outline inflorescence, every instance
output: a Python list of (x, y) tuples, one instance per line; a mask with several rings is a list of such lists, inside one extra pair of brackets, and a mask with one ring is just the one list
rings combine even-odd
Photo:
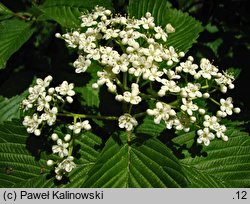
[[(110, 10), (97, 6), (91, 13), (87, 13), (81, 16), (82, 23), (79, 29), (62, 35), (57, 32), (56, 37), (65, 40), (69, 47), (78, 50), (79, 56), (73, 64), (76, 73), (83, 73), (91, 69), (91, 65), (96, 63), (102, 66), (102, 70), (96, 71), (97, 81), (91, 85), (93, 89), (97, 89), (101, 86), (106, 86), (109, 92), (114, 93), (114, 99), (125, 104), (124, 114), (117, 119), (119, 127), (131, 132), (138, 123), (135, 117), (148, 115), (152, 117), (155, 124), (165, 123), (167, 129), (182, 130), (186, 132), (196, 129), (197, 133), (197, 142), (207, 146), (216, 137), (227, 142), (226, 126), (220, 123), (221, 119), (241, 111), (238, 107), (234, 107), (231, 96), (215, 100), (215, 92), (220, 91), (223, 95), (230, 89), (234, 88), (234, 76), (228, 72), (222, 72), (207, 59), (202, 58), (197, 65), (192, 56), (185, 57), (185, 53), (177, 50), (172, 46), (166, 45), (169, 35), (174, 35), (175, 29), (170, 23), (163, 27), (155, 25), (154, 18), (149, 12), (140, 19), (131, 18), (126, 16), (113, 15)], [(37, 79), (37, 84), (29, 89), (29, 97), (23, 101), (23, 109), (27, 111), (33, 109), (32, 115), (25, 116), (23, 123), (29, 133), (39, 136), (42, 128), (45, 124), (52, 126), (56, 121), (59, 107), (64, 103), (73, 103), (74, 85), (64, 81), (59, 87), (48, 88), (53, 77), (49, 76), (44, 79)], [(50, 138), (57, 143), (52, 146), (52, 151), (62, 159), (57, 162), (48, 160), (48, 166), (54, 165), (57, 180), (61, 179), (63, 174), (70, 172), (76, 166), (70, 151), (72, 137), (68, 134), (63, 138), (59, 138), (57, 134), (53, 133)], [(67, 127), (75, 134), (79, 134), (83, 130), (91, 130), (89, 120), (79, 122), (76, 121)], [(140, 105), (143, 100), (152, 101), (144, 113), (133, 113), (133, 106)]]

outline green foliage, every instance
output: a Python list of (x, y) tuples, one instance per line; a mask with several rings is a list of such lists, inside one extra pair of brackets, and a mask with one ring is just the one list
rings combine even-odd
[(1, 115), (0, 119), (0, 123), (11, 120), (13, 118), (19, 118), (21, 114), (20, 107), (21, 102), (24, 98), (25, 93), (21, 95), (18, 95), (9, 99), (4, 97), (0, 96), (0, 115)]
[(53, 20), (57, 22), (64, 27), (68, 28), (72, 28), (80, 25), (80, 17), (82, 13), (87, 11), (93, 9), (96, 5), (103, 6), (106, 8), (110, 8), (112, 7), (111, 0), (103, 0), (105, 1), (97, 0), (86, 1), (78, 0), (70, 0), (72, 1), (64, 0), (60, 0), (56, 1), (52, 0), (46, 0), (43, 5), (40, 6), (41, 11), (42, 11), (44, 16), (40, 16), (40, 19), (44, 17)]
[(30, 38), (34, 31), (35, 30), (31, 27), (32, 23), (19, 20), (15, 19), (9, 19), (11, 20), (7, 20), (0, 22), (0, 40), (1, 38), (0, 45), (1, 48), (0, 53), (0, 69), (5, 67), (6, 66), (6, 62), (13, 53), (14, 53)]
[[(123, 133), (116, 130), (110, 123), (97, 120), (93, 132), (85, 132), (77, 136), (74, 142), (75, 148), (73, 152), (77, 166), (69, 175), (69, 182), (65, 179), (60, 183), (55, 182), (53, 172), (46, 164), (47, 159), (53, 159), (49, 155), (51, 148), (46, 146), (50, 141), (47, 134), (40, 137), (28, 134), (21, 122), (19, 109), (20, 103), (23, 99), (23, 94), (8, 98), (0, 96), (0, 187), (37, 187), (41, 188), (62, 187), (167, 187), (213, 188), (236, 187), (250, 187), (250, 138), (248, 133), (241, 129), (242, 122), (223, 121), (229, 127), (226, 133), (230, 141), (215, 140), (207, 147), (196, 144), (196, 135), (194, 131), (187, 133), (180, 133), (175, 139), (167, 131), (163, 122), (156, 126), (152, 117), (145, 117), (131, 135), (127, 132)], [(35, 6), (37, 13), (30, 18), (21, 17), (0, 2), (0, 69), (5, 68), (7, 60), (27, 42), (34, 44), (37, 50), (45, 44), (53, 43), (49, 48), (44, 47), (38, 52), (43, 57), (50, 48), (54, 58), (46, 58), (50, 67), (43, 70), (32, 70), (34, 75), (38, 75), (42, 72), (54, 72), (62, 78), (74, 76), (69, 70), (59, 73), (54, 68), (66, 63), (65, 56), (71, 54), (69, 50), (64, 51), (64, 55), (57, 55), (52, 47), (60, 40), (50, 39), (49, 34), (39, 36), (39, 43), (34, 43), (31, 36), (38, 31), (40, 22), (48, 22), (56, 28), (65, 29), (72, 29), (79, 25), (82, 12), (93, 9), (97, 4), (112, 10), (112, 0), (93, 0), (89, 1), (77, 0), (45, 0), (43, 4)], [(200, 22), (182, 11), (173, 9), (168, 1), (162, 0), (129, 0), (128, 12), (131, 17), (139, 18), (149, 11), (154, 17), (157, 24), (163, 26), (170, 22), (177, 31), (173, 34), (169, 34), (167, 45), (173, 46), (179, 51), (188, 51), (195, 42), (203, 29)], [(93, 73), (102, 68), (96, 64), (87, 71), (91, 79), (83, 82), (84, 86), (79, 82), (75, 89), (79, 97), (80, 106), (88, 110), (97, 109), (101, 106), (100, 91), (91, 89), (91, 85), (95, 80)], [(213, 56), (221, 56), (221, 47), (225, 41), (222, 37), (202, 43), (213, 52)], [(213, 24), (207, 24), (206, 29), (208, 33), (217, 34), (222, 28)], [(232, 73), (235, 77), (239, 76), (240, 70), (236, 68), (230, 68), (228, 73)], [(107, 130), (112, 132), (111, 136), (107, 134)], [(62, 50), (59, 44), (58, 54)], [(16, 72), (25, 67), (20, 66)], [(107, 99), (106, 104), (111, 105)], [(52, 28), (50, 32), (56, 31)], [(15, 118), (20, 120), (11, 120)], [(62, 134), (61, 130), (57, 131)]]
[[(28, 135), (25, 129), (19, 122), (6, 122), (0, 126), (0, 132), (1, 136), (0, 141), (0, 164), (1, 172), (0, 170), (1, 187), (14, 187), (23, 186), (32, 187), (32, 185), (36, 183), (35, 181), (42, 179), (45, 181), (45, 175), (49, 170), (46, 164), (45, 158), (42, 158), (38, 161), (35, 160), (34, 156), (32, 156), (30, 152), (26, 149), (26, 144)], [(43, 182), (41, 183), (47, 183)]]
[(145, 118), (142, 124), (137, 127), (136, 129), (136, 133), (139, 134), (144, 134), (149, 135), (155, 137), (155, 136), (159, 136), (164, 129), (165, 131), (166, 126), (165, 126), (164, 122), (159, 123), (161, 124), (156, 125), (153, 120), (153, 118), (145, 117)]
[(207, 147), (202, 148), (198, 146), (194, 146), (194, 132), (187, 133), (179, 136), (174, 139), (173, 138), (173, 142), (180, 145), (187, 144), (187, 148), (183, 152), (185, 158), (180, 161), (184, 168), (184, 172), (188, 178), (189, 182), (190, 182), (189, 187), (228, 187), (226, 188), (235, 187), (249, 187), (250, 181), (250, 138), (248, 133), (241, 131), (238, 126), (228, 128), (226, 133), (229, 138), (229, 142), (224, 142), (220, 140), (215, 140)]
[(99, 98), (99, 90), (94, 90), (92, 87), (92, 83), (88, 83), (86, 86), (82, 87), (77, 87), (75, 88), (76, 92), (80, 94), (80, 100), (82, 105), (84, 105), (98, 108), (99, 106), (100, 101)]
[[(125, 138), (116, 138), (115, 136), (111, 136), (100, 155), (94, 167), (89, 171), (88, 178), (82, 187), (159, 187), (183, 187), (186, 185), (186, 181), (185, 177), (182, 173), (182, 168), (179, 164), (178, 160), (174, 157), (171, 151), (157, 139), (149, 139), (143, 142), (136, 142), (135, 140), (131, 146), (121, 141)], [(124, 134), (120, 137), (131, 137), (128, 135)], [(120, 139), (120, 143), (116, 141)]]
[[(41, 153), (39, 149), (43, 141), (39, 137), (31, 136), (26, 132), (26, 130), (20, 122), (16, 120), (10, 122), (6, 122), (0, 125), (0, 166), (1, 172), (0, 170), (1, 187), (24, 187), (31, 188), (38, 187), (40, 188), (45, 187), (51, 187), (55, 186), (52, 175), (50, 177), (50, 168), (46, 165), (46, 161), (50, 158), (45, 153)], [(70, 173), (70, 183), (62, 186), (63, 187), (80, 187), (83, 183), (86, 176), (89, 170), (93, 165), (99, 153), (95, 148), (101, 143), (101, 139), (92, 133), (83, 133), (77, 138), (75, 142), (80, 148), (78, 154), (82, 157), (75, 163), (79, 166)], [(38, 160), (31, 154), (30, 149), (35, 151), (31, 151), (40, 159)], [(31, 143), (27, 141), (33, 141)]]
[(177, 50), (186, 52), (196, 41), (197, 37), (198, 39), (199, 34), (203, 29), (201, 23), (196, 20), (187, 14), (169, 7), (165, 0), (144, 0), (140, 1), (134, 0), (130, 0), (129, 5), (128, 12), (131, 17), (139, 18), (145, 15), (146, 12), (151, 12), (155, 19), (156, 24), (164, 27), (167, 23), (171, 23), (176, 30), (174, 34), (169, 34), (169, 37), (166, 43), (169, 46), (174, 46)]
[(2, 20), (10, 18), (13, 14), (11, 10), (10, 10), (1, 3), (0, 4), (0, 20)]

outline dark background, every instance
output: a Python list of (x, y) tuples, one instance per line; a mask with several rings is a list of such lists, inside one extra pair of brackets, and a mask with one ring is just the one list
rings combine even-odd
[[(236, 88), (230, 93), (234, 98), (234, 103), (242, 109), (241, 115), (236, 116), (236, 119), (250, 121), (250, 74), (250, 22), (250, 9), (249, 0), (169, 0), (173, 7), (181, 10), (187, 12), (201, 22), (205, 28), (204, 32), (200, 36), (197, 43), (193, 46), (189, 53), (199, 58), (202, 56), (212, 60), (222, 70), (229, 68), (236, 68), (242, 70), (235, 84)], [(83, 84), (82, 76), (74, 74), (74, 70), (69, 65), (75, 58), (75, 53), (71, 53), (65, 46), (64, 42), (55, 39), (54, 34), (57, 32), (62, 32), (57, 24), (53, 22), (40, 22), (39, 27), (29, 41), (17, 52), (10, 58), (5, 69), (0, 71), (0, 95), (10, 97), (21, 93), (28, 88), (34, 77), (34, 76), (41, 77), (51, 74), (56, 77), (58, 81), (75, 79), (77, 85)], [(29, 11), (33, 2), (39, 5), (43, 1), (35, 0), (1, 0), (3, 4), (15, 12)], [(112, 0), (117, 13), (126, 13), (126, 8), (128, 4), (128, 0)], [(249, 125), (247, 125), (248, 132), (250, 130)]]

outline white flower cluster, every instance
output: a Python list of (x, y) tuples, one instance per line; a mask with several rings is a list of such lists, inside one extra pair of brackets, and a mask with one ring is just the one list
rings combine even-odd
[(27, 129), (27, 133), (33, 133), (38, 137), (41, 133), (42, 126), (46, 123), (51, 127), (55, 122), (57, 117), (58, 109), (57, 105), (61, 102), (63, 103), (65, 100), (69, 103), (73, 103), (73, 98), (71, 97), (75, 95), (74, 89), (73, 91), (74, 86), (71, 82), (69, 85), (67, 81), (65, 81), (60, 85), (54, 88), (49, 86), (52, 80), (52, 76), (48, 75), (44, 80), (39, 78), (36, 80), (36, 84), (32, 87), (29, 88), (29, 94), (27, 98), (22, 101), (22, 106), (23, 110), (28, 112), (28, 113), (32, 112), (32, 115), (28, 115), (24, 117), (23, 124)]
[(88, 120), (86, 120), (82, 122), (76, 122), (75, 124), (71, 125), (69, 125), (69, 128), (71, 131), (72, 129), (74, 134), (78, 134), (83, 130), (81, 129), (90, 130), (91, 128), (91, 127)]
[(64, 137), (64, 143), (63, 140), (59, 138), (58, 134), (54, 133), (51, 136), (52, 140), (56, 142), (56, 143), (57, 144), (52, 146), (52, 151), (54, 154), (58, 154), (58, 155), (61, 159), (57, 162), (56, 162), (52, 160), (48, 160), (47, 163), (48, 166), (52, 166), (56, 164), (55, 169), (56, 176), (54, 177), (58, 180), (61, 180), (64, 174), (71, 172), (76, 166), (77, 165), (73, 162), (74, 158), (73, 156), (69, 156), (69, 143), (71, 140), (72, 139), (70, 134), (66, 134)]
[[(185, 57), (185, 53), (177, 51), (173, 46), (166, 47), (166, 42), (169, 34), (176, 31), (170, 23), (164, 28), (156, 25), (153, 17), (150, 13), (146, 13), (145, 17), (138, 19), (116, 15), (112, 15), (111, 11), (97, 6), (92, 12), (81, 15), (82, 23), (80, 29), (62, 35), (58, 33), (56, 36), (65, 40), (69, 47), (78, 49), (79, 55), (78, 59), (73, 63), (76, 73), (86, 72), (93, 62), (97, 63), (104, 68), (96, 73), (98, 80), (91, 86), (95, 89), (102, 85), (106, 85), (109, 91), (115, 95), (115, 99), (124, 103), (128, 103), (130, 108), (118, 119), (119, 127), (131, 131), (138, 123), (135, 118), (131, 114), (131, 107), (140, 103), (143, 99), (155, 101), (155, 108), (145, 110), (147, 114), (154, 117), (154, 123), (159, 124), (162, 120), (168, 129), (174, 128), (177, 130), (189, 131), (194, 123), (201, 128), (197, 131), (198, 137), (198, 143), (203, 143), (208, 146), (210, 142), (215, 136), (226, 141), (228, 137), (225, 135), (226, 127), (219, 124), (220, 119), (234, 113), (239, 113), (240, 109), (233, 106), (231, 97), (224, 99), (219, 99), (220, 103), (211, 97), (211, 94), (218, 90), (225, 94), (228, 89), (234, 89), (233, 83), (234, 77), (226, 72), (221, 73), (218, 68), (211, 63), (208, 59), (201, 59), (199, 65), (194, 63), (194, 59), (191, 55), (181, 62), (181, 58)], [(200, 103), (199, 100), (215, 103), (220, 105), (220, 110), (217, 111), (216, 116), (212, 115), (204, 103)], [(150, 93), (147, 89), (151, 89)]]
[[(64, 174), (66, 174), (70, 172), (75, 168), (76, 168), (76, 164), (73, 162), (74, 158), (71, 154), (72, 150), (70, 152), (69, 148), (73, 149), (72, 143), (71, 142), (73, 139), (71, 135), (69, 134), (64, 135), (63, 140), (59, 137), (57, 133), (52, 133), (51, 138), (56, 144), (52, 146), (52, 150), (53, 154), (58, 154), (59, 158), (60, 157), (59, 161), (56, 162), (52, 160), (48, 160), (47, 163), (48, 166), (52, 166), (56, 164), (55, 169), (56, 176), (54, 177), (58, 180), (61, 180)], [(91, 127), (88, 120), (86, 120), (82, 122), (75, 122), (75, 124), (67, 126), (71, 131), (72, 129), (73, 134), (79, 134), (83, 129), (85, 130), (89, 130), (92, 128)]]

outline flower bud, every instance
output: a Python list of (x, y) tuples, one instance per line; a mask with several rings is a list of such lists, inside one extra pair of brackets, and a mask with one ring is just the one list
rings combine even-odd
[(71, 135), (70, 134), (66, 134), (64, 138), (64, 141), (67, 142), (71, 140)]
[(166, 31), (167, 33), (171, 33), (175, 32), (175, 29), (169, 22), (166, 26)]
[(61, 38), (61, 34), (60, 33), (56, 33), (55, 36), (57, 38)]
[(203, 98), (209, 98), (210, 96), (210, 94), (209, 93), (205, 93), (201, 96), (203, 96)]
[(238, 114), (239, 113), (241, 112), (241, 109), (237, 107), (233, 109), (234, 112)]
[(57, 141), (58, 137), (59, 136), (55, 133), (54, 132), (51, 136), (51, 137), (53, 141)]
[(51, 166), (54, 165), (54, 161), (52, 160), (48, 160), (47, 162), (47, 166)]
[(34, 132), (34, 133), (36, 136), (40, 136), (41, 135), (41, 131), (38, 129), (37, 128)]

